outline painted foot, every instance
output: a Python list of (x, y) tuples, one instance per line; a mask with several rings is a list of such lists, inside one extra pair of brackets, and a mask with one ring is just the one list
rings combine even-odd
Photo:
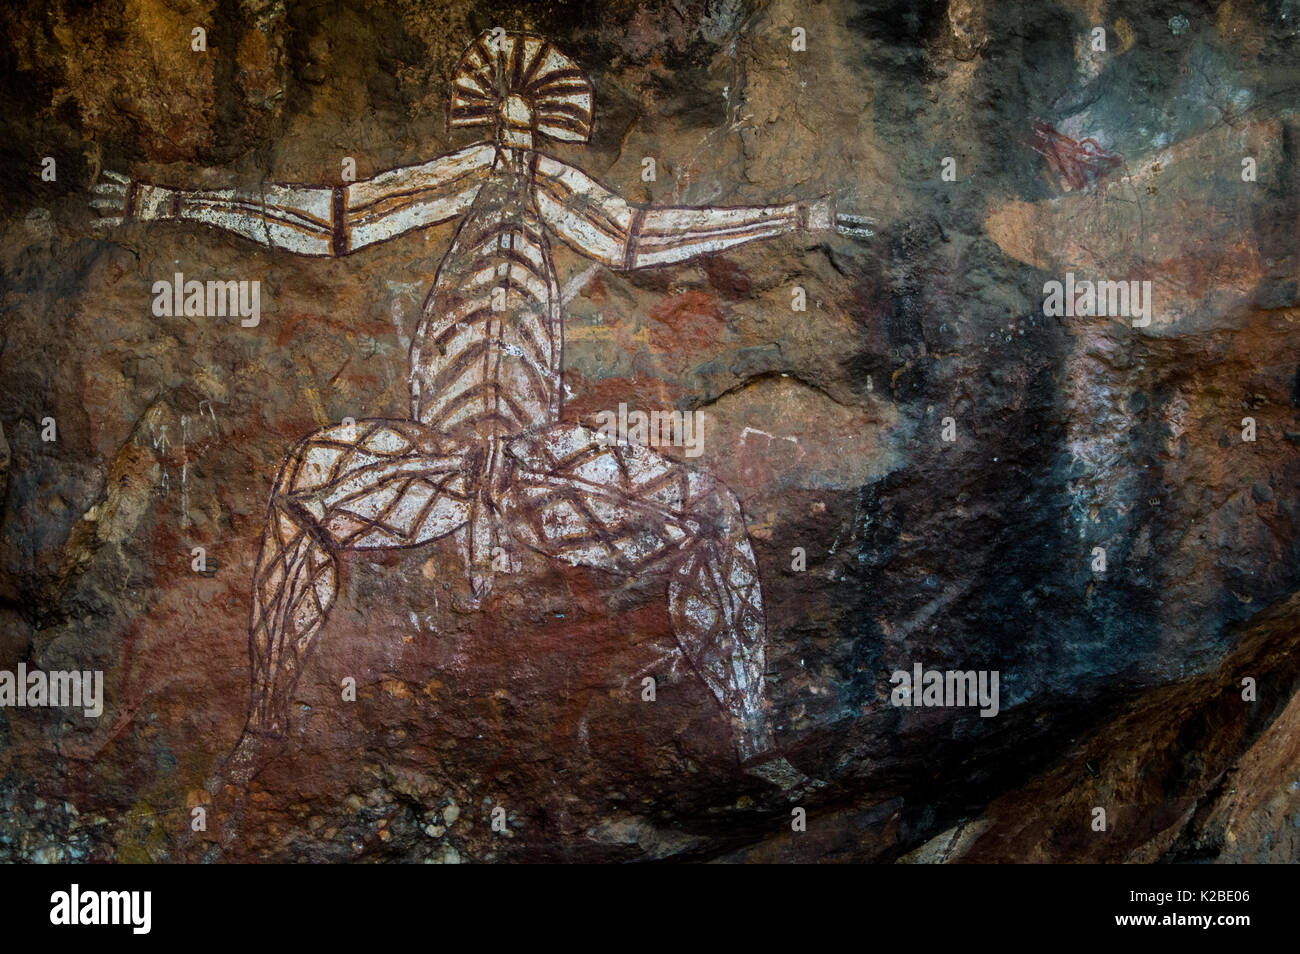
[(245, 789), (250, 781), (283, 749), (286, 740), (283, 736), (258, 733), (245, 731), (241, 736), (234, 749), (222, 762), (205, 786), (208, 792), (214, 796), (229, 786)]

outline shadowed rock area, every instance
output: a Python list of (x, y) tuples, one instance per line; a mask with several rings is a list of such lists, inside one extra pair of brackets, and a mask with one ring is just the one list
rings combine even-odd
[[(1300, 862), (1300, 2), (910, 1), (318, 2), (18, 2), (0, 30), (0, 148), (11, 183), (0, 195), (0, 671), (102, 670), (104, 710), (0, 706), (0, 861), (507, 861)], [(662, 452), (723, 480), (741, 502), (759, 568), (767, 619), (766, 688), (777, 744), (803, 779), (778, 786), (738, 764), (728, 719), (676, 648), (664, 580), (567, 566), (518, 547), (477, 610), (450, 539), (411, 549), (341, 552), (339, 596), (297, 684), (285, 747), (243, 792), (204, 790), (248, 715), (250, 586), (270, 493), (285, 456), (302, 437), (345, 418), (407, 417), (410, 337), (455, 227), (441, 224), (336, 258), (300, 257), (190, 222), (96, 224), (92, 188), (105, 170), (174, 188), (263, 190), (273, 182), (341, 186), (346, 158), (360, 180), (459, 148), (482, 136), (447, 128), (449, 86), (465, 46), (492, 27), (543, 34), (586, 69), (595, 90), (592, 142), (543, 146), (630, 200), (657, 205), (764, 205), (833, 196), (838, 210), (875, 218), (873, 237), (808, 232), (752, 243), (661, 270), (614, 271), (553, 243), (565, 317), (564, 420), (588, 424), (617, 407), (700, 412), (703, 453)], [(261, 282), (261, 316), (156, 316), (153, 287), (184, 278)], [(892, 673), (922, 669), (998, 672), (999, 708), (896, 705)], [(1133, 281), (1149, 289), (1149, 314), (1055, 313), (1045, 285)]]

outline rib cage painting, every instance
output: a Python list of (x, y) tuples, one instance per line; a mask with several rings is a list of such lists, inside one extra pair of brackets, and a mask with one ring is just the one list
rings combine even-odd
[(585, 72), (544, 37), (496, 29), (471, 42), (455, 72), (449, 110), (450, 129), (489, 127), (494, 137), (414, 167), (398, 169), (346, 187), (277, 186), (261, 194), (175, 190), (110, 174), (96, 188), (96, 205), (132, 220), (194, 222), (222, 228), (270, 246), (306, 255), (343, 255), (412, 230), (458, 220), (455, 237), (426, 298), (410, 350), (411, 414), (404, 420), (368, 419), (325, 428), (295, 446), (276, 480), (253, 580), (250, 631), (252, 686), (249, 720), (228, 774), (241, 781), (255, 768), (256, 736), (283, 736), (296, 680), (338, 592), (335, 550), (412, 547), (454, 535), (475, 603), (491, 591), (494, 560), (504, 547), (525, 546), (551, 558), (632, 576), (663, 568), (678, 646), (734, 723), (741, 760), (771, 759), (775, 746), (764, 694), (765, 621), (759, 574), (738, 500), (722, 483), (636, 444), (617, 446), (586, 426), (561, 420), (564, 322), (550, 246), (553, 235), (606, 267), (628, 269), (666, 266), (757, 240), (815, 228), (870, 236), (863, 217), (835, 213), (829, 201), (742, 208), (634, 207), (580, 170), (541, 153), (539, 137), (584, 143), (591, 134), (593, 91)]
[(1, 147), (12, 183), (0, 200), (0, 862), (1296, 862), (1295, 740), (1300, 737), (1300, 250), (1299, 9), (1289, 0), (1042, 0), (610, 0), (269, 3), (264, 0), (136, 0), (123, 4), (20, 1), (0, 40)]

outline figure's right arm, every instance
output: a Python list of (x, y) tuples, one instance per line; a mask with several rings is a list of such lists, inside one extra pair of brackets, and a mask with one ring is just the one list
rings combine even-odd
[(337, 256), (396, 237), (415, 229), (436, 225), (459, 216), (473, 201), (491, 166), (495, 150), (489, 144), (478, 144), (437, 158), (427, 163), (388, 171), (372, 178), (332, 188), (273, 184), (261, 191), (172, 189), (107, 173), (95, 187), (94, 207), (120, 214), (101, 221), (111, 225), (121, 221), (169, 221), (196, 222), (229, 231), (267, 246), (314, 256)]

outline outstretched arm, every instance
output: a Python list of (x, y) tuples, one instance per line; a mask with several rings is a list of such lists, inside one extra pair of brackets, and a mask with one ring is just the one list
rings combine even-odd
[(837, 216), (829, 199), (755, 207), (648, 207), (631, 205), (577, 168), (541, 155), (534, 168), (540, 215), (566, 242), (581, 253), (616, 268), (629, 269), (683, 262), (695, 257), (761, 239), (797, 232), (835, 229), (843, 234), (870, 236), (869, 221), (859, 217)]
[(114, 214), (100, 222), (114, 225), (124, 220), (197, 222), (229, 231), (267, 246), (315, 256), (336, 256), (457, 217), (473, 200), (493, 161), (494, 147), (485, 143), (447, 154), (423, 164), (391, 170), (370, 179), (332, 188), (274, 184), (257, 193), (230, 189), (205, 191), (174, 189), (107, 173), (95, 187), (93, 206)]

